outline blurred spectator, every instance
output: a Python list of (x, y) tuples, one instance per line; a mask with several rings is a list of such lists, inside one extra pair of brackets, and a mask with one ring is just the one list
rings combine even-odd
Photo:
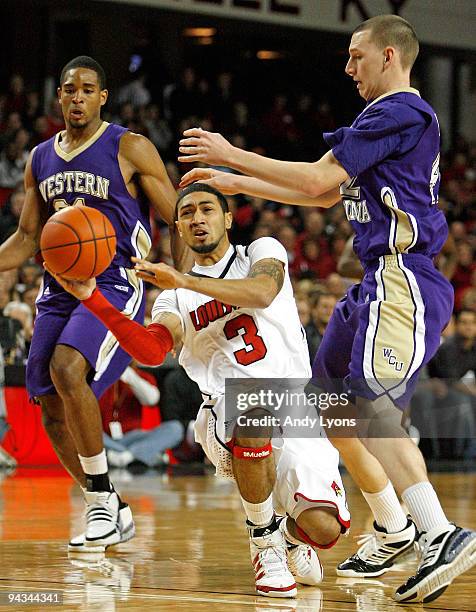
[(17, 301), (11, 301), (4, 307), (3, 312), (4, 316), (19, 322), (21, 326), (16, 333), (16, 345), (13, 352), (11, 349), (9, 356), (9, 362), (16, 364), (25, 364), (27, 359), (33, 330), (33, 314), (30, 307), (25, 303)]
[(327, 278), (325, 282), (326, 287), (328, 292), (332, 294), (336, 299), (336, 300), (340, 300), (344, 295), (346, 291), (346, 287), (342, 278), (338, 273), (331, 273)]
[(16, 363), (18, 341), (22, 328), (21, 323), (17, 320), (9, 317), (3, 314), (3, 308), (0, 312), (0, 344), (6, 365), (12, 365)]
[(64, 120), (59, 100), (57, 98), (53, 98), (50, 103), (49, 107), (49, 111), (46, 117), (47, 126), (46, 139), (50, 138), (56, 134), (65, 127)]
[(142, 106), (147, 106), (151, 101), (151, 94), (145, 84), (147, 78), (145, 73), (136, 75), (128, 84), (122, 86), (118, 91), (117, 100), (119, 104), (130, 104), (134, 109)]
[(313, 363), (316, 354), (321, 342), (328, 323), (331, 316), (337, 300), (331, 293), (320, 293), (315, 300), (311, 313), (311, 322), (305, 327), (311, 364)]
[(461, 306), (462, 295), (467, 288), (471, 286), (471, 280), (473, 272), (476, 268), (476, 264), (473, 259), (474, 255), (474, 251), (470, 244), (465, 241), (458, 244), (456, 248), (457, 252), (457, 264), (452, 279), (452, 283), (455, 290), (455, 306), (457, 311)]
[(0, 148), (3, 148), (7, 142), (14, 140), (16, 133), (23, 127), (22, 123), (21, 116), (18, 112), (11, 112), (7, 117), (5, 123), (0, 126)]
[(439, 453), (461, 458), (469, 446), (468, 439), (474, 438), (475, 432), (475, 414), (474, 410), (476, 394), (475, 376), (476, 372), (476, 313), (468, 310), (461, 310), (456, 317), (455, 334), (444, 341), (434, 358), (429, 363), (428, 370), (431, 378), (434, 402), (431, 414), (426, 414), (424, 418), (430, 418), (435, 421), (438, 438), (451, 439), (446, 443), (441, 440), (439, 445), (447, 447), (441, 449)]
[(322, 253), (328, 253), (328, 245), (325, 231), (325, 223), (323, 214), (319, 211), (312, 208), (305, 208), (302, 213), (304, 218), (304, 228), (297, 238), (296, 245), (296, 252), (301, 254), (304, 241), (309, 240), (314, 240), (318, 245)]
[(50, 137), (49, 132), (49, 128), (47, 119), (45, 115), (41, 115), (36, 118), (34, 122), (32, 134), (31, 141), (32, 146), (35, 146), (42, 142), (46, 140)]
[[(0, 344), (0, 445), (9, 427), (7, 421), (6, 405), (4, 393), (5, 373), (3, 351)], [(16, 466), (17, 462), (7, 451), (0, 446), (0, 468), (7, 468)]]
[(296, 303), (299, 317), (301, 325), (305, 328), (311, 323), (311, 305), (309, 300), (307, 296), (301, 294), (300, 297), (296, 296)]
[(35, 91), (28, 91), (26, 98), (25, 112), (24, 110), (23, 116), (26, 128), (31, 132), (34, 126), (35, 122), (41, 115), (40, 99), (39, 92)]
[(0, 219), (0, 244), (2, 243), (17, 229), (21, 213), (25, 199), (25, 193), (22, 186), (10, 195), (10, 196), (1, 212)]
[[(161, 382), (161, 399), (160, 406), (162, 417), (165, 421), (178, 419), (182, 424), (186, 432), (190, 433), (198, 411), (203, 399), (197, 384), (188, 377), (183, 367), (179, 366), (177, 360), (168, 360), (171, 367)], [(198, 444), (194, 443), (193, 436), (187, 436), (182, 445), (174, 452), (174, 456), (180, 461), (192, 461), (203, 458), (203, 453)], [(163, 365), (162, 367), (155, 371), (163, 370)]]
[(25, 160), (23, 152), (17, 145), (14, 140), (10, 140), (6, 145), (0, 156), (0, 187), (3, 188), (15, 189), (22, 181), (25, 164)]
[(195, 70), (191, 67), (186, 67), (182, 73), (179, 82), (170, 84), (164, 89), (164, 114), (175, 130), (183, 119), (191, 114), (191, 109), (194, 109), (194, 104), (197, 93), (196, 75)]
[(160, 396), (156, 381), (153, 375), (147, 372), (128, 367), (117, 382), (104, 393), (100, 400), (100, 406), (104, 432), (103, 436), (109, 464), (114, 467), (126, 467), (134, 462), (139, 462), (149, 467), (157, 467), (164, 463), (163, 456), (166, 450), (178, 446), (184, 437), (184, 426), (177, 418), (162, 422), (151, 429), (142, 429), (143, 406), (154, 406), (158, 412), (157, 406)]
[(279, 226), (276, 236), (277, 240), (279, 240), (286, 250), (290, 269), (292, 269), (293, 264), (295, 259), (296, 245), (296, 232), (292, 226), (292, 225), (286, 223)]
[(321, 254), (318, 242), (312, 238), (308, 238), (302, 243), (301, 252), (294, 260), (290, 268), (292, 273), (300, 277), (309, 277), (323, 279), (328, 277), (331, 273), (336, 271), (336, 264), (333, 258), (327, 254)]
[(33, 261), (31, 260), (24, 263), (20, 269), (19, 274), (19, 282), (26, 286), (33, 285), (37, 286), (38, 278), (41, 278), (43, 274), (43, 268)]
[(21, 295), (22, 302), (29, 306), (34, 318), (36, 314), (36, 300), (38, 296), (39, 290), (36, 285), (26, 285)]
[(174, 136), (167, 122), (161, 118), (158, 104), (150, 104), (145, 110), (144, 118), (143, 121), (148, 131), (148, 136), (162, 155), (168, 151), (173, 141)]
[(19, 74), (15, 74), (10, 78), (9, 88), (5, 102), (5, 113), (17, 112), (20, 115), (24, 114), (27, 100), (24, 88), (24, 78)]

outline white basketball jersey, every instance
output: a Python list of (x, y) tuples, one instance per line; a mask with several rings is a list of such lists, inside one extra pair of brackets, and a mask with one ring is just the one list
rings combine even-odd
[(248, 247), (231, 245), (222, 259), (212, 266), (194, 266), (190, 274), (225, 279), (241, 279), (247, 277), (251, 268), (257, 261), (268, 258), (277, 259), (285, 264), (285, 278), (282, 288), (269, 307), (263, 309), (239, 307), (222, 303), (206, 295), (185, 289), (164, 290), (155, 302), (152, 312), (153, 320), (161, 313), (170, 312), (180, 316), (184, 332), (184, 339), (179, 361), (191, 379), (195, 380), (203, 394), (212, 395), (224, 393), (225, 378), (310, 378), (311, 372), (306, 337), (299, 318), (288, 271), (287, 255), (283, 246), (274, 238), (264, 237), (253, 242)]

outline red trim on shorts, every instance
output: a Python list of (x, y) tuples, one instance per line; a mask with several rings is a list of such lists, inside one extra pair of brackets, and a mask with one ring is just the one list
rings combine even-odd
[[(296, 521), (295, 526), (298, 534), (302, 540), (311, 546), (315, 548), (323, 549), (327, 549), (333, 547), (339, 539), (340, 535), (337, 536), (334, 540), (327, 544), (320, 544), (312, 540), (306, 533), (303, 529), (298, 526)], [(320, 559), (319, 562), (320, 564)], [(322, 570), (322, 565), (321, 568)]]
[(351, 524), (350, 520), (347, 521), (342, 518), (339, 512), (339, 508), (336, 503), (330, 500), (317, 500), (311, 499), (299, 492), (298, 492), (293, 495), (296, 502), (298, 497), (300, 497), (305, 500), (309, 502), (321, 505), (331, 505), (336, 509), (337, 513), (337, 518), (339, 522), (345, 530), (349, 529)]

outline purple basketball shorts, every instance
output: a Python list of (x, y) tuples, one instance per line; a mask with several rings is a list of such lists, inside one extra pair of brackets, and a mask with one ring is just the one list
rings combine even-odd
[(326, 330), (313, 365), (313, 377), (319, 385), (329, 391), (338, 392), (343, 391), (355, 396), (373, 400), (386, 394), (400, 409), (407, 406), (415, 389), (419, 372), (435, 354), (440, 344), (441, 333), (449, 321), (453, 308), (453, 288), (428, 257), (417, 254), (384, 255), (367, 267), (362, 282), (351, 287), (345, 297), (337, 304)]
[[(43, 395), (56, 393), (50, 374), (49, 365), (56, 346), (61, 344), (72, 347), (84, 356), (91, 366), (88, 381), (95, 395), (99, 398), (107, 388), (119, 378), (131, 360), (130, 356), (121, 349), (112, 333), (89, 311), (76, 299), (60, 287), (49, 275), (45, 274), (44, 283), (37, 302), (37, 313), (27, 365), (26, 379), (27, 389), (30, 397), (38, 397)], [(97, 280), (98, 286), (107, 299), (117, 308), (129, 317), (142, 324), (144, 317), (145, 293), (143, 284), (132, 271), (124, 268), (107, 269)]]

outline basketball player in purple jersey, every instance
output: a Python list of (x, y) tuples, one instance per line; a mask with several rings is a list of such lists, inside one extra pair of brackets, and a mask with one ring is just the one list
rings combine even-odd
[[(148, 139), (102, 120), (100, 114), (108, 96), (103, 68), (91, 57), (81, 56), (69, 62), (62, 70), (58, 95), (67, 129), (36, 147), (30, 155), (25, 172), (26, 199), (17, 231), (0, 248), (0, 270), (16, 268), (37, 252), (41, 230), (48, 217), (67, 206), (84, 205), (96, 208), (108, 216), (116, 231), (117, 251), (110, 267), (96, 279), (115, 306), (134, 320), (142, 322), (144, 314), (144, 286), (132, 269), (131, 256), (145, 256), (150, 248), (149, 202), (172, 228), (176, 194), (157, 151)], [(87, 531), (70, 543), (70, 549), (80, 550), (85, 546), (101, 551), (106, 546), (130, 539), (134, 534), (134, 525), (129, 507), (123, 503), (109, 482), (106, 457), (103, 445), (101, 420), (97, 399), (119, 377), (131, 359), (119, 346), (112, 334), (46, 272), (37, 302), (37, 314), (27, 368), (27, 388), (29, 395), (41, 403), (45, 428), (62, 463), (83, 489), (87, 505)], [(174, 249), (178, 259), (185, 256), (178, 241)]]
[[(199, 179), (227, 194), (246, 193), (290, 204), (329, 207), (340, 199), (356, 234), (353, 246), (366, 272), (361, 283), (352, 287), (334, 311), (314, 363), (314, 375), (332, 389), (339, 378), (365, 414), (379, 417), (372, 422), (386, 423), (385, 439), (371, 434), (361, 438), (333, 439), (366, 499), (375, 517), (374, 534), (352, 557), (338, 566), (339, 576), (378, 576), (391, 567), (396, 557), (409, 548), (415, 539), (415, 524), (419, 532), (422, 555), (416, 574), (396, 590), (395, 599), (401, 602), (431, 601), (439, 596), (455, 578), (476, 563), (476, 533), (450, 524), (428, 479), (422, 454), (401, 428), (401, 411), (414, 391), (418, 373), (437, 350), (441, 332), (450, 317), (453, 305), (452, 287), (433, 265), (433, 257), (439, 252), (447, 235), (447, 225), (438, 205), (440, 133), (434, 111), (410, 85), (410, 71), (418, 53), (418, 42), (412, 26), (400, 17), (385, 14), (362, 23), (353, 33), (346, 70), (367, 104), (351, 126), (323, 135), (332, 149), (315, 163), (298, 163), (273, 160), (234, 147), (220, 135), (194, 128), (186, 131), (180, 143), (180, 160), (232, 167), (248, 176), (239, 176), (210, 169), (194, 169), (183, 177), (181, 187)], [(415, 523), (407, 521), (386, 472), (407, 506)]]

